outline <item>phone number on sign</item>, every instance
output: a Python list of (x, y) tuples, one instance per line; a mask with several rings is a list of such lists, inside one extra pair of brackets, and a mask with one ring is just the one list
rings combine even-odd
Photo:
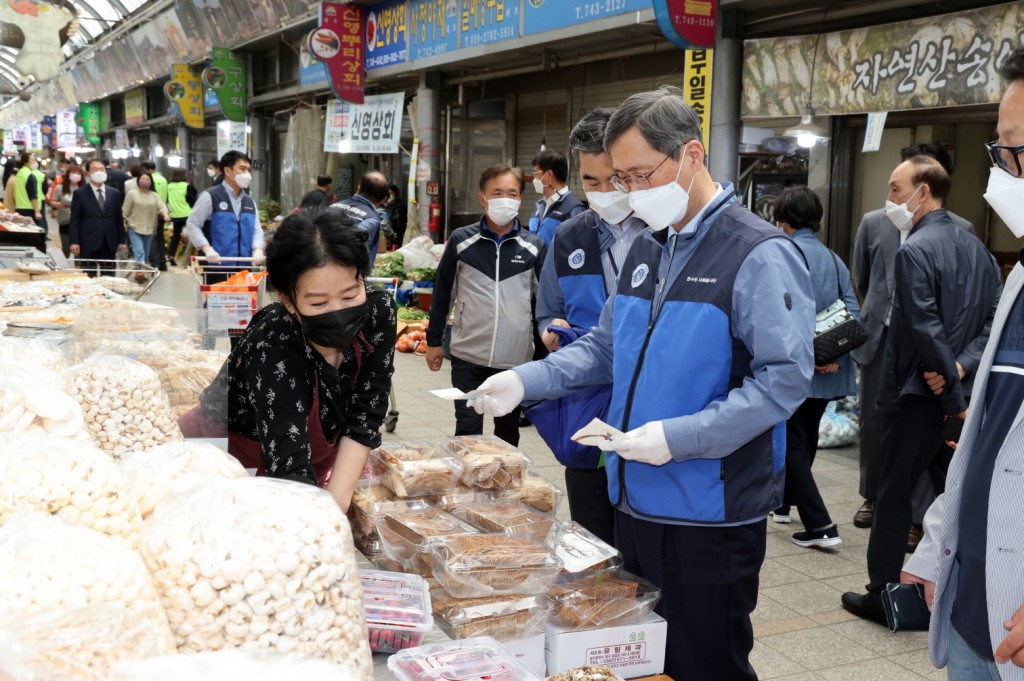
[(579, 5), (576, 8), (576, 18), (581, 20), (599, 17), (613, 12), (617, 12), (626, 8), (626, 0), (605, 0), (602, 2), (592, 2)]
[(516, 37), (517, 26), (505, 26), (498, 29), (490, 30), (479, 34), (466, 36), (464, 47), (471, 47), (488, 43), (496, 42)]

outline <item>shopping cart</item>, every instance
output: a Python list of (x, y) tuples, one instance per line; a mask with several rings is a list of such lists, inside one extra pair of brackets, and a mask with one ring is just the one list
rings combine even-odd
[[(396, 392), (393, 379), (392, 385), (389, 395), (389, 410), (384, 421), (384, 427), (387, 433), (396, 431), (399, 415)], [(384, 278), (366, 277), (367, 283), (379, 285), (391, 293), (395, 301), (397, 307), (398, 304), (398, 291), (401, 281), (399, 278)]]
[(70, 272), (80, 271), (94, 277), (95, 281), (113, 292), (130, 297), (137, 301), (149, 292), (162, 273), (154, 266), (125, 259), (105, 260), (86, 260), (76, 259), (72, 270), (55, 268), (54, 275)]
[(224, 283), (232, 276), (247, 271), (257, 273), (262, 271), (262, 267), (253, 266), (253, 258), (232, 257), (229, 263), (211, 264), (205, 256), (191, 256), (190, 265), (195, 285), (195, 299), (197, 314), (197, 331), (203, 335), (203, 349), (213, 349), (218, 337), (227, 336), (233, 346), (248, 326), (255, 312), (265, 305), (266, 277), (259, 277), (255, 284)]

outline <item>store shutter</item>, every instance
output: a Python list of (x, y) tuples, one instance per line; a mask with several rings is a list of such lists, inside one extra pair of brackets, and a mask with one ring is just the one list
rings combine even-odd
[[(544, 141), (549, 149), (557, 150), (567, 155), (567, 147), (569, 128), (567, 122), (567, 89), (518, 95), (516, 102), (516, 155), (514, 160), (528, 178), (533, 174), (531, 163)], [(533, 189), (528, 179), (524, 193), (520, 213), (520, 220), (525, 224), (533, 214), (536, 202), (540, 197)]]

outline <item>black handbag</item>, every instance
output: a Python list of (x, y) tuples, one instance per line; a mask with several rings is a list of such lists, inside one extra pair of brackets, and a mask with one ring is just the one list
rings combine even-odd
[(834, 302), (816, 315), (813, 343), (815, 365), (820, 366), (830, 363), (868, 341), (868, 334), (846, 306), (843, 296), (837, 257), (831, 253), (836, 272), (838, 296)]
[(930, 612), (927, 606), (923, 586), (918, 583), (908, 584), (888, 583), (881, 595), (883, 608), (890, 631), (894, 632), (903, 631), (928, 631), (930, 618)]

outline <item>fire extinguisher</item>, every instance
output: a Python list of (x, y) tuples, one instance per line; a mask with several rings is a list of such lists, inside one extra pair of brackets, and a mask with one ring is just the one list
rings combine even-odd
[(437, 233), (441, 231), (442, 223), (442, 214), (441, 205), (438, 197), (434, 197), (429, 207), (429, 215), (428, 228), (430, 232)]

